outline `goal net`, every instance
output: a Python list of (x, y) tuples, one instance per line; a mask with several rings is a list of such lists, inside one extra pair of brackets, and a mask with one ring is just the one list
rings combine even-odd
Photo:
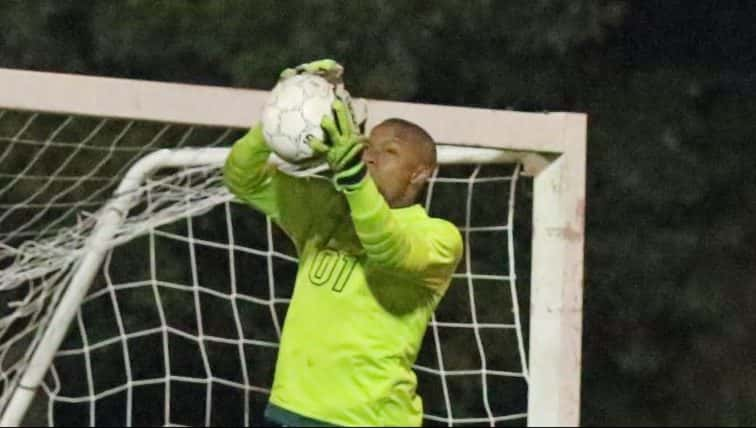
[[(122, 106), (82, 107), (72, 98), (69, 106), (28, 105), (0, 97), (0, 409), (4, 422), (51, 425), (260, 425), (271, 383), (278, 344), (298, 265), (293, 245), (267, 217), (235, 201), (222, 184), (221, 167), (230, 146), (252, 120), (196, 120), (193, 112), (175, 118), (148, 107), (124, 113)], [(465, 253), (447, 294), (430, 322), (415, 369), (427, 425), (521, 425), (543, 421), (576, 425), (578, 407), (580, 308), (579, 296), (579, 278), (582, 247), (582, 217), (571, 228), (554, 226), (570, 217), (550, 214), (564, 196), (569, 180), (537, 181), (560, 162), (555, 150), (492, 147), (477, 129), (470, 133), (480, 147), (465, 147), (468, 138), (443, 129), (432, 133), (440, 143), (459, 143), (439, 146), (440, 163), (422, 201), (430, 215), (455, 222), (464, 237)], [(138, 92), (143, 100), (214, 89), (76, 76), (80, 89)], [(224, 103), (213, 105), (215, 93), (197, 99), (208, 112), (254, 100), (245, 108), (253, 113), (264, 92), (226, 90)], [(73, 77), (12, 71), (9, 76), (56, 88), (70, 86)], [(429, 106), (418, 122), (440, 120), (447, 108)], [(415, 114), (413, 104), (391, 103), (396, 115)], [(559, 274), (533, 267), (548, 260)], [(487, 112), (464, 109), (484, 120)], [(558, 286), (536, 288), (534, 281)], [(380, 117), (383, 104), (372, 102)]]

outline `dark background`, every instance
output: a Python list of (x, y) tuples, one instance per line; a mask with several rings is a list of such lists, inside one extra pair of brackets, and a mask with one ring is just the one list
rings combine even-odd
[(142, 1), (5, 0), (0, 5), (0, 66), (5, 67), (264, 89), (270, 88), (281, 68), (328, 56), (345, 64), (347, 85), (353, 94), (364, 97), (529, 111), (576, 111), (589, 113), (582, 424), (589, 425), (756, 425), (756, 318), (754, 314), (756, 259), (756, 174), (752, 166), (756, 151), (752, 143), (756, 122), (755, 24), (756, 3), (745, 1), (631, 1), (565, 0), (350, 2), (305, 0), (287, 1)]

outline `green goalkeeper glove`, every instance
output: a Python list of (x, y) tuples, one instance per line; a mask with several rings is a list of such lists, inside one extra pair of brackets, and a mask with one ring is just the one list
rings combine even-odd
[(313, 150), (319, 153), (325, 154), (326, 159), (333, 173), (332, 182), (338, 191), (350, 191), (357, 187), (362, 181), (366, 175), (367, 170), (362, 158), (362, 152), (368, 139), (358, 131), (349, 108), (342, 100), (335, 100), (332, 105), (335, 119), (326, 115), (320, 124), (326, 135), (326, 141), (311, 139), (308, 143)]
[(331, 59), (322, 59), (299, 65), (294, 68), (287, 68), (280, 73), (279, 80), (285, 79), (294, 75), (307, 73), (321, 76), (331, 83), (336, 84), (342, 83), (343, 67), (337, 62)]

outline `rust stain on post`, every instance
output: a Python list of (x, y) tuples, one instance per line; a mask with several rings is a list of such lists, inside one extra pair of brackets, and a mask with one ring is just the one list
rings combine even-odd
[(563, 227), (553, 227), (547, 228), (548, 235), (554, 237), (558, 237), (565, 240), (569, 242), (576, 242), (582, 240), (583, 234), (580, 230), (569, 226)]

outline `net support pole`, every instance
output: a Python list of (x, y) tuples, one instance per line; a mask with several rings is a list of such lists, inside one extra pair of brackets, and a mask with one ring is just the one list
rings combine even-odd
[(159, 150), (145, 157), (134, 164), (116, 190), (114, 198), (104, 207), (88, 240), (82, 257), (76, 266), (70, 282), (59, 302), (20, 380), (17, 385), (0, 421), (0, 426), (19, 426), (71, 324), (109, 248), (108, 244), (116, 234), (133, 204), (138, 198), (137, 188), (156, 170), (163, 167), (220, 164), (224, 161), (228, 153), (228, 149), (217, 149), (183, 150)]
[(51, 318), (43, 335), (38, 344), (22, 377), (17, 385), (0, 422), (0, 426), (19, 426), (39, 386), (68, 330), (70, 324), (78, 310), (81, 303), (106, 253), (106, 249), (98, 243), (105, 242), (113, 236), (121, 221), (122, 217), (121, 212), (125, 204), (119, 202), (127, 198), (119, 198), (105, 209), (88, 241), (86, 253), (76, 267), (70, 283), (60, 300), (56, 310)]

